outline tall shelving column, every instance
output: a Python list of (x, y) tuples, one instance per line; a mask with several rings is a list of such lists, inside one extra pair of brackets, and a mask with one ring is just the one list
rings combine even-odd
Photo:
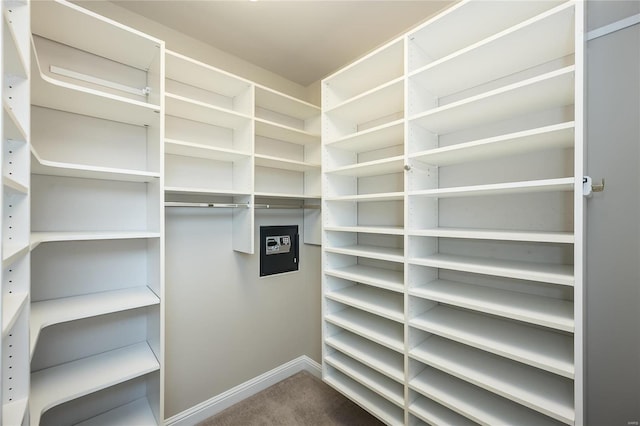
[(164, 67), (164, 43), (65, 1), (53, 1), (32, 3), (32, 67), (31, 232), (31, 271), (30, 344), (25, 358), (31, 361), (30, 425), (65, 424), (129, 424), (154, 425), (163, 423), (162, 370), (163, 354), (163, 194), (162, 163)]
[(408, 345), (409, 422), (460, 422), (460, 415), (471, 421), (486, 424), (582, 424), (575, 407), (581, 407), (580, 375), (581, 341), (579, 320), (581, 284), (578, 271), (581, 267), (582, 182), (580, 81), (581, 3), (568, 2), (488, 2), (464, 1), (408, 34), (408, 115), (407, 148), (409, 160), (407, 233)]
[(30, 221), (29, 215), (30, 199), (29, 153), (30, 135), (29, 87), (30, 67), (30, 3), (26, 1), (3, 1), (0, 21), (2, 46), (0, 73), (2, 77), (2, 117), (0, 122), (2, 131), (2, 150), (0, 154), (2, 171), (2, 226), (0, 232), (2, 236), (1, 250), (2, 262), (0, 308), (2, 330), (0, 350), (1, 378), (0, 392), (2, 403), (0, 407), (1, 423), (7, 425), (22, 425), (28, 422), (27, 412), (29, 389), (28, 337), (30, 256), (29, 249)]
[(253, 151), (254, 147), (254, 124), (252, 118), (254, 106), (254, 85), (248, 81), (175, 52), (166, 51), (166, 127), (164, 175), (167, 200), (178, 202), (218, 203), (233, 206), (233, 246), (234, 250), (247, 253), (254, 253), (253, 177), (254, 169)]
[(403, 424), (405, 391), (405, 307), (403, 267), (404, 263), (404, 91), (404, 39), (397, 39), (322, 81), (323, 171), (323, 379), (388, 424)]

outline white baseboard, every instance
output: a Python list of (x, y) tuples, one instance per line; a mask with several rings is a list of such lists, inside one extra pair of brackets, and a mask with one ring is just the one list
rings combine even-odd
[(208, 400), (194, 406), (165, 420), (164, 424), (168, 426), (192, 426), (257, 393), (301, 371), (307, 371), (321, 379), (321, 365), (305, 355), (303, 355), (222, 393)]

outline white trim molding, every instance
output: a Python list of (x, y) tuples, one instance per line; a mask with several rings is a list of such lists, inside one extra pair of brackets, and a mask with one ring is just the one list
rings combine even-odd
[(226, 391), (210, 399), (196, 405), (165, 420), (164, 424), (168, 426), (192, 426), (257, 393), (301, 371), (306, 371), (321, 379), (321, 366), (315, 361), (304, 355), (277, 367)]

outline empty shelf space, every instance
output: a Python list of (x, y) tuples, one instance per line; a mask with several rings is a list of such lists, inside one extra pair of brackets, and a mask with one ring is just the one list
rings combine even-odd
[(354, 285), (326, 292), (325, 296), (330, 299), (355, 307), (392, 320), (400, 322), (404, 321), (404, 310), (403, 295), (396, 293), (390, 293), (389, 291), (362, 284)]
[(258, 154), (255, 154), (255, 165), (257, 166), (281, 169), (301, 172), (320, 169), (320, 165), (316, 164), (298, 161), (277, 157)]
[(573, 380), (552, 374), (543, 372), (538, 369), (435, 336), (431, 336), (418, 346), (410, 351), (410, 356), (419, 361), (511, 400), (567, 424), (573, 424), (575, 416), (573, 406)]
[(3, 256), (2, 263), (3, 267), (9, 266), (13, 263), (18, 259), (24, 256), (29, 251), (30, 247), (30, 243), (26, 243), (22, 244), (18, 244), (6, 245), (3, 248)]
[(358, 361), (379, 372), (401, 383), (404, 381), (404, 356), (400, 353), (391, 350), (371, 341), (348, 332), (342, 332), (324, 339), (326, 344)]
[(505, 119), (556, 107), (572, 105), (574, 101), (574, 65), (510, 85), (426, 111), (410, 118), (414, 122), (432, 133), (443, 134)]
[(402, 407), (404, 403), (404, 389), (403, 385), (379, 374), (371, 371), (368, 367), (339, 352), (335, 352), (325, 357), (325, 362), (343, 373), (367, 388), (397, 405)]
[(573, 355), (573, 338), (568, 335), (507, 320), (495, 318), (484, 315), (441, 306), (437, 306), (411, 320), (410, 325), (416, 328), (523, 363), (572, 379), (574, 374)]
[(423, 395), (453, 410), (478, 423), (488, 425), (502, 425), (511, 424), (536, 426), (551, 425), (558, 425), (559, 423), (543, 415), (537, 413), (527, 408), (448, 375), (430, 367), (426, 367), (419, 375), (409, 381), (409, 386)]
[(404, 262), (403, 249), (401, 248), (396, 248), (376, 246), (360, 245), (352, 245), (354, 246), (334, 247), (325, 247), (325, 251), (332, 253), (343, 254), (360, 257), (391, 261), (394, 262)]
[(255, 118), (255, 133), (256, 135), (300, 145), (309, 145), (318, 144), (320, 140), (320, 136), (316, 134), (311, 133), (291, 127), (258, 118)]
[(144, 231), (138, 232), (133, 231), (105, 232), (96, 231), (94, 232), (88, 232), (81, 231), (79, 232), (31, 232), (31, 250), (35, 249), (41, 243), (53, 242), (74, 241), (104, 240), (127, 239), (136, 239), (159, 238), (160, 234), (156, 232), (148, 232)]
[(383, 193), (361, 194), (349, 195), (331, 196), (327, 196), (324, 198), (328, 201), (342, 201), (365, 202), (392, 201), (402, 201), (404, 198), (404, 192), (392, 192), (390, 193)]
[(402, 324), (396, 323), (372, 314), (367, 313), (353, 308), (349, 308), (325, 315), (325, 321), (329, 322), (342, 328), (372, 341), (401, 353), (404, 351), (404, 328)]
[(565, 331), (574, 332), (573, 302), (512, 291), (450, 281), (436, 280), (410, 289), (409, 294), (418, 297), (473, 310)]
[(231, 162), (242, 159), (246, 159), (250, 157), (250, 153), (234, 150), (221, 148), (184, 141), (169, 139), (165, 139), (165, 153), (170, 154), (191, 157), (212, 159), (213, 160)]
[(265, 109), (276, 112), (280, 114), (302, 120), (306, 120), (320, 115), (320, 108), (307, 102), (273, 90), (264, 86), (256, 85), (255, 90), (255, 101), (256, 107)]
[(524, 194), (540, 192), (548, 192), (571, 191), (574, 189), (575, 178), (571, 177), (563, 178), (503, 183), (458, 187), (433, 189), (425, 190), (413, 191), (408, 194), (411, 196), (417, 196), (441, 198), (466, 197), (473, 196), (489, 196), (519, 194)]
[[(17, 12), (19, 16), (23, 12), (13, 10), (13, 8), (7, 5), (2, 11), (4, 21), (3, 28), (3, 47), (2, 51), (4, 58), (3, 63), (4, 69), (3, 71), (5, 75), (14, 76), (25, 79), (28, 77), (28, 72), (27, 55), (30, 53), (26, 50), (23, 50), (24, 44), (20, 42), (19, 37), (15, 30), (15, 25), (13, 15)], [(29, 6), (23, 5), (27, 10)]]
[(352, 379), (340, 373), (326, 374), (323, 379), (327, 383), (354, 401), (366, 410), (389, 425), (399, 425), (403, 423), (403, 411), (398, 407), (376, 393), (356, 382)]
[(166, 92), (165, 95), (165, 114), (176, 117), (222, 127), (235, 129), (249, 124), (251, 120), (249, 116), (230, 110), (222, 108), (175, 94)]
[(76, 424), (75, 426), (116, 426), (126, 424), (140, 426), (156, 426), (157, 422), (155, 417), (146, 398), (140, 398), (130, 403), (108, 411), (85, 421)]
[(407, 231), (408, 235), (417, 236), (474, 239), (533, 242), (560, 243), (573, 244), (575, 239), (573, 232), (557, 232), (535, 231), (520, 231), (489, 229), (451, 228), (428, 228), (430, 229), (411, 230)]
[(404, 288), (403, 271), (396, 271), (364, 265), (358, 264), (340, 268), (325, 268), (325, 274), (328, 275), (353, 281), (386, 289), (398, 292), (402, 292)]
[[(411, 79), (417, 82), (430, 93), (440, 97), (446, 96), (544, 63), (572, 54), (574, 50), (573, 30), (574, 5), (569, 3), (544, 13), (429, 64), (411, 73)], [(505, 56), (505, 52), (517, 52), (515, 51), (528, 52), (527, 54)]]
[(159, 297), (146, 286), (136, 287), (64, 298), (35, 302), (31, 304), (30, 329), (30, 341), (31, 354), (34, 351), (40, 331), (46, 327), (65, 322), (86, 318), (132, 309), (159, 304)]
[(42, 159), (32, 147), (31, 173), (34, 174), (65, 177), (122, 181), (131, 182), (150, 182), (159, 179), (161, 173), (136, 170), (123, 169), (59, 162)]
[(5, 336), (13, 327), (17, 319), (28, 302), (29, 297), (28, 293), (24, 292), (22, 293), (18, 293), (4, 294), (2, 302), (2, 335)]
[(477, 426), (477, 424), (469, 419), (423, 396), (419, 396), (411, 402), (408, 408), (409, 412), (423, 421), (429, 424), (448, 426)]
[(133, 345), (70, 362), (35, 372), (31, 374), (30, 418), (33, 424), (39, 424), (40, 417), (47, 410), (53, 407), (91, 393), (158, 370), (159, 363), (146, 341)]
[(404, 165), (404, 156), (396, 156), (392, 157), (368, 162), (356, 164), (328, 170), (324, 173), (331, 174), (359, 177), (375, 176), (396, 173), (402, 173)]
[(403, 144), (404, 132), (404, 120), (396, 120), (391, 122), (360, 132), (340, 138), (326, 142), (324, 143), (328, 146), (355, 152), (364, 152)]
[(574, 142), (575, 122), (566, 122), (560, 124), (542, 127), (459, 144), (419, 152), (409, 155), (411, 159), (438, 166), (446, 166), (526, 153), (548, 149), (561, 148), (571, 148)]
[(2, 425), (22, 425), (27, 410), (28, 402), (28, 398), (25, 397), (20, 399), (9, 402), (2, 405)]
[(328, 117), (334, 116), (342, 120), (346, 120), (352, 123), (357, 124), (365, 123), (395, 113), (404, 111), (404, 77), (400, 77), (348, 100), (332, 108), (325, 111)]
[(357, 225), (355, 226), (325, 226), (325, 231), (345, 232), (366, 233), (376, 234), (395, 235), (404, 235), (404, 228), (397, 226), (381, 226), (365, 225), (361, 226)]
[(426, 266), (489, 275), (536, 281), (570, 286), (574, 285), (573, 265), (526, 262), (518, 261), (455, 255), (439, 253), (425, 257), (409, 259), (409, 263)]

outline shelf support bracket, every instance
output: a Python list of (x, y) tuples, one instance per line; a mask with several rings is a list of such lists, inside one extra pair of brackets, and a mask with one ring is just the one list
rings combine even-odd
[(591, 198), (594, 192), (603, 192), (605, 188), (605, 179), (603, 178), (599, 184), (593, 184), (593, 179), (589, 176), (584, 176), (583, 179), (583, 195), (588, 198)]

